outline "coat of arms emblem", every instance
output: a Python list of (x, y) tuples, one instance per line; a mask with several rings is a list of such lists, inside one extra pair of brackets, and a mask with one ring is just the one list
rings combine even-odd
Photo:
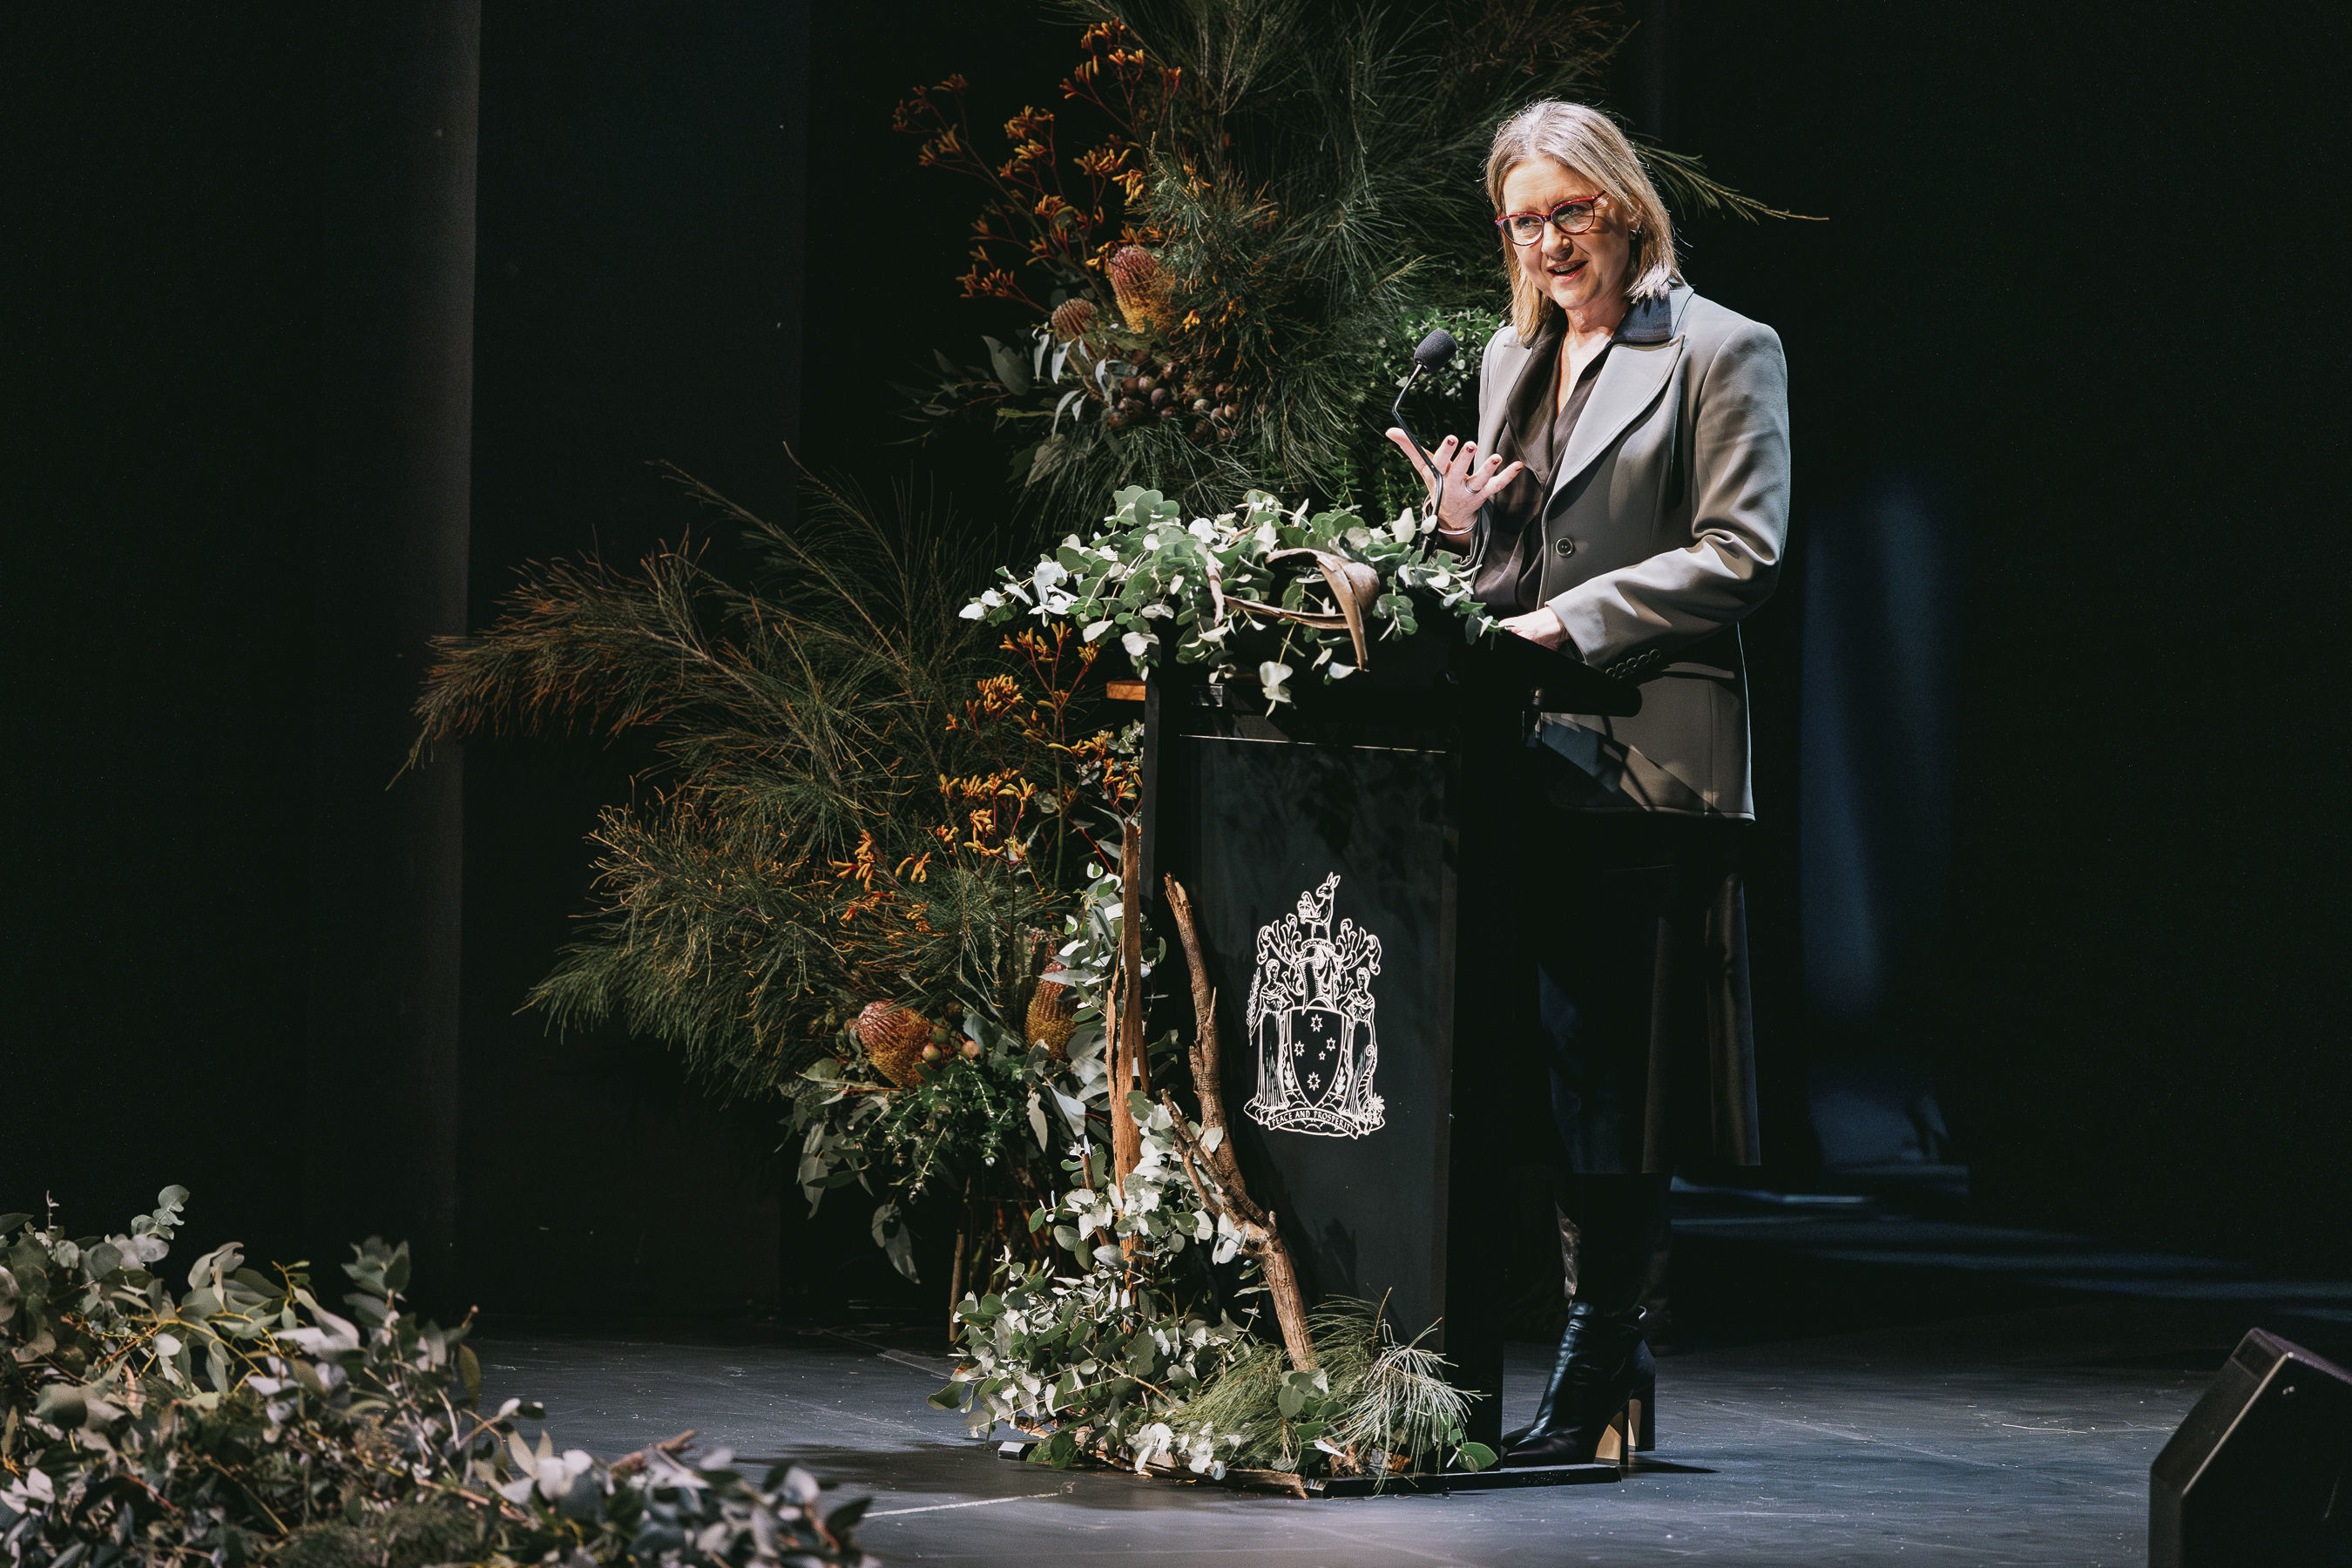
[(1381, 973), (1381, 939), (1345, 920), (1333, 928), (1331, 917), (1340, 876), (1333, 872), (1312, 894), (1301, 893), (1294, 911), (1260, 928), (1244, 1023), (1258, 1056), (1257, 1089), (1244, 1111), (1264, 1128), (1327, 1136), (1361, 1137), (1383, 1126), (1384, 1104), (1372, 1087), (1378, 1057), (1371, 979)]

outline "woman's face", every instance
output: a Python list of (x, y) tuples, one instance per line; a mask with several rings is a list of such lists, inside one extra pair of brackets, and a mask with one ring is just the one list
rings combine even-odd
[[(1574, 319), (1612, 316), (1624, 309), (1632, 247), (1622, 214), (1603, 195), (1593, 228), (1570, 237), (1548, 223), (1538, 242), (1514, 247), (1520, 268), (1536, 288)], [(1504, 212), (1549, 214), (1561, 204), (1602, 196), (1600, 185), (1548, 158), (1538, 157), (1517, 165), (1504, 178)], [(1613, 319), (1598, 324), (1614, 326)]]

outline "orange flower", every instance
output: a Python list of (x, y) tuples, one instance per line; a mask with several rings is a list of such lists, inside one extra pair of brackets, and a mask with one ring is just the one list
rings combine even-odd
[(872, 879), (878, 868), (878, 861), (871, 832), (862, 832), (859, 843), (850, 860), (830, 862), (837, 878), (856, 880), (863, 886), (871, 887)]
[(1016, 143), (1033, 142), (1050, 132), (1055, 118), (1052, 112), (1040, 110), (1025, 105), (1023, 110), (1005, 123), (1004, 132), (1008, 140)]

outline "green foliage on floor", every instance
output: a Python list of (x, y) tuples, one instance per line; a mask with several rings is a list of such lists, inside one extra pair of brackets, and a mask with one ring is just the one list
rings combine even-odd
[(1232, 1456), (1228, 1463), (1284, 1471), (1384, 1476), (1394, 1470), (1485, 1468), (1494, 1462), (1492, 1450), (1465, 1442), (1471, 1400), (1445, 1379), (1444, 1357), (1415, 1343), (1397, 1343), (1376, 1304), (1341, 1298), (1329, 1300), (1308, 1319), (1318, 1365), (1309, 1372), (1293, 1368), (1280, 1348), (1256, 1342), (1202, 1393), (1183, 1403), (1177, 1419), (1182, 1426), (1212, 1433)]
[[(1136, 1093), (1129, 1097), (1142, 1139), (1139, 1162), (1123, 1182), (1111, 1179), (1103, 1148), (1073, 1147), (1057, 1195), (1031, 1213), (1030, 1227), (1054, 1243), (1047, 1258), (1004, 1261), (991, 1288), (966, 1295), (956, 1313), (961, 1356), (953, 1380), (930, 1398), (937, 1408), (961, 1410), (976, 1436), (1007, 1426), (1042, 1439), (1032, 1458), (1059, 1467), (1083, 1461), (1224, 1477), (1229, 1470), (1259, 1468), (1305, 1476), (1369, 1476), (1491, 1466), (1493, 1451), (1465, 1441), (1470, 1397), (1447, 1383), (1444, 1357), (1415, 1343), (1397, 1343), (1377, 1305), (1335, 1300), (1308, 1320), (1318, 1366), (1297, 1368), (1286, 1350), (1254, 1336), (1260, 1278), (1229, 1217), (1212, 1220), (1197, 1173), (1181, 1152), (1173, 1113)], [(1228, 1299), (1244, 1312), (1240, 1321), (1216, 1305), (1204, 1264), (1240, 1267)]]
[(342, 1267), (348, 1318), (320, 1303), (306, 1264), (255, 1268), (234, 1242), (195, 1258), (178, 1289), (163, 1269), (189, 1194), (172, 1186), (119, 1233), (70, 1237), (51, 1214), (0, 1218), (0, 1557), (15, 1568), (108, 1568), (116, 1563), (307, 1568), (408, 1568), (427, 1563), (731, 1565), (783, 1559), (817, 1564), (871, 1564), (850, 1538), (863, 1501), (820, 1516), (817, 1483), (799, 1468), (740, 1471), (721, 1454), (697, 1466), (659, 1447), (611, 1462), (525, 1440), (516, 1423), (542, 1412), (516, 1399), (485, 1414), (468, 1323), (445, 1330), (407, 1310), (408, 1249), (370, 1239)]

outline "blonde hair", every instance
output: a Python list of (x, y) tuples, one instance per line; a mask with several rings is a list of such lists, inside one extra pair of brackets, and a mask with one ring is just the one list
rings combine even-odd
[[(1503, 187), (1509, 174), (1522, 163), (1544, 157), (1597, 184), (1609, 198), (1609, 220), (1630, 226), (1629, 301), (1664, 296), (1673, 285), (1682, 282), (1669, 214), (1631, 142), (1610, 118), (1589, 106), (1557, 100), (1540, 100), (1524, 109), (1496, 131), (1487, 163), (1486, 183), (1496, 215), (1503, 213)], [(1511, 291), (1513, 324), (1522, 342), (1530, 342), (1556, 307), (1528, 277), (1507, 236), (1503, 238), (1505, 264)]]

